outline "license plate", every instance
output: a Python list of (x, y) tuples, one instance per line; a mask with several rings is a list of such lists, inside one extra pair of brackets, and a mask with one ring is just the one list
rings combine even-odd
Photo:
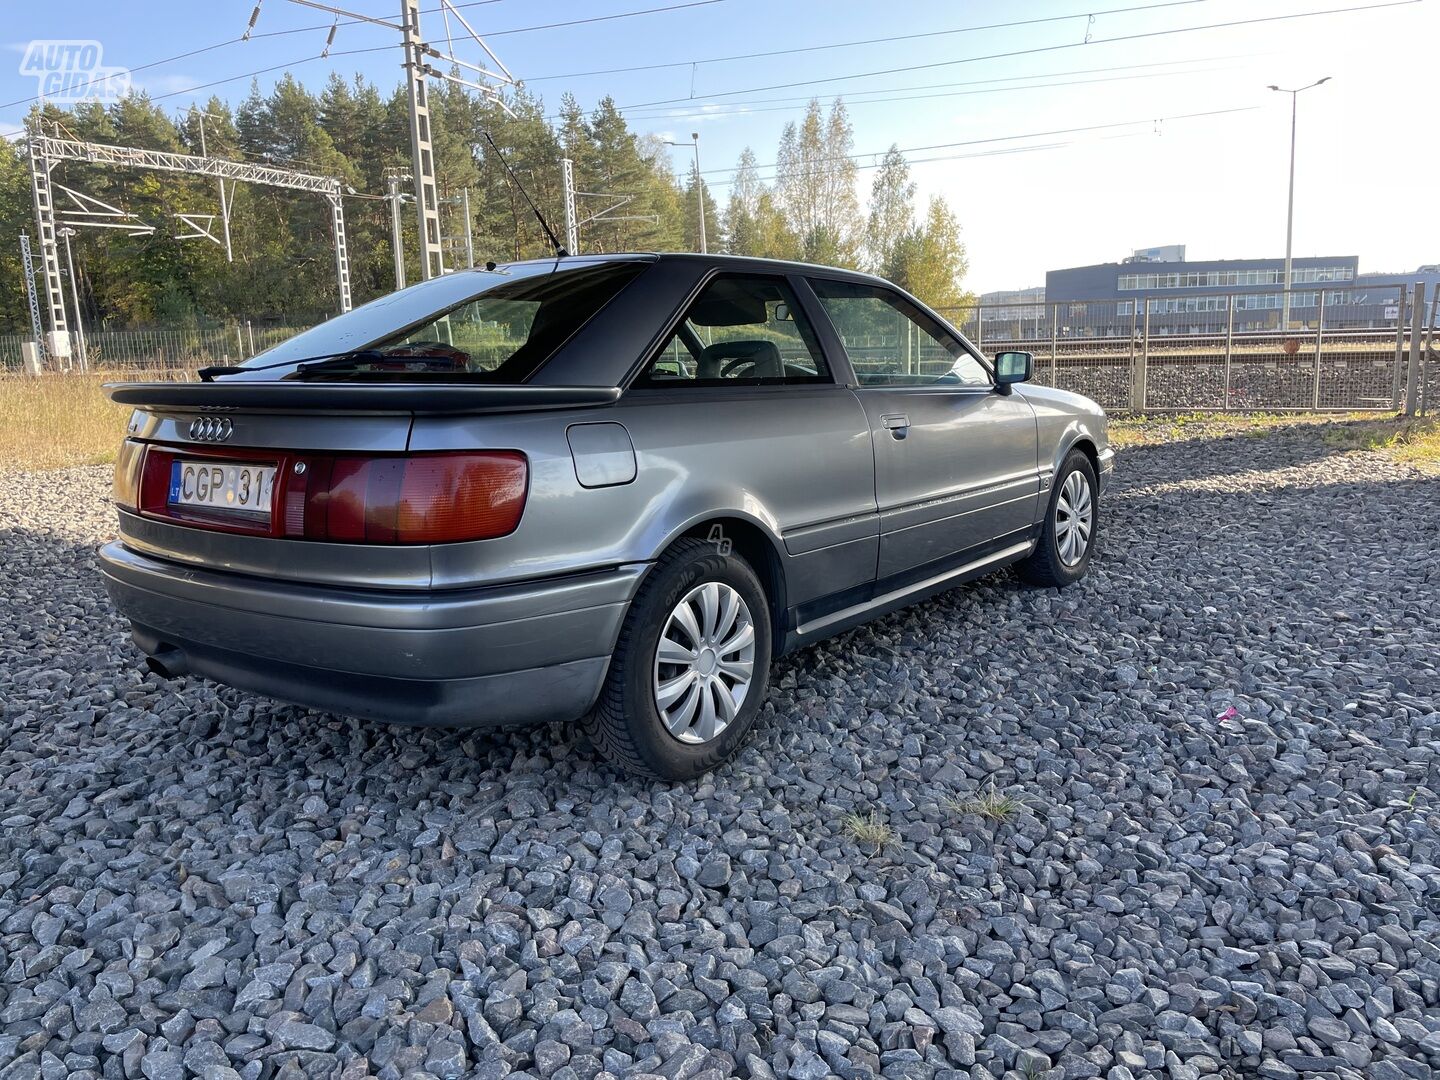
[(177, 460), (173, 462), (167, 501), (172, 506), (193, 507), (239, 513), (258, 519), (268, 520), (271, 512), (275, 467), (269, 466), (188, 460)]

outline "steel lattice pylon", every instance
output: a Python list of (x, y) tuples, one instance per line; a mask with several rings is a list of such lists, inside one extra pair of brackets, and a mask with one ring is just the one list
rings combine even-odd
[(21, 232), (20, 244), (23, 272), (25, 277), (28, 304), (38, 357), (42, 365), (46, 357), (43, 325), (34, 282), (34, 272), (29, 235)]
[(55, 214), (50, 178), (53, 159), (37, 143), (51, 140), (32, 140), (29, 147), (29, 161), (32, 184), (32, 192), (45, 285), (46, 301), (49, 311), (51, 329), (57, 334), (66, 333), (68, 328), (61, 281), (57, 242)]
[(412, 172), (414, 176), (422, 281), (444, 275), (444, 264), (435, 169), (431, 136), (423, 45), (419, 32), (419, 0), (402, 0), (403, 42), (408, 91), (412, 157)]
[(67, 161), (155, 170), (246, 182), (325, 195), (330, 206), (340, 308), (342, 313), (351, 309), (351, 287), (343, 208), (343, 188), (340, 180), (271, 166), (179, 153), (88, 142), (36, 134), (29, 141), (29, 155), (35, 212), (52, 330), (64, 333), (67, 329), (56, 239), (56, 220), (49, 173), (57, 162)]

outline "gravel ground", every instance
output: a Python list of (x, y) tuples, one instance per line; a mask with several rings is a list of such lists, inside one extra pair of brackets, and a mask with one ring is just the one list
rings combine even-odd
[[(1371, 452), (1337, 455), (1307, 430), (1124, 451), (1106, 510), (1103, 554), (1085, 583), (1063, 593), (1026, 590), (1004, 574), (782, 661), (754, 740), (735, 763), (696, 783), (654, 786), (619, 777), (559, 728), (512, 735), (441, 733), (360, 725), (187, 680), (167, 685), (146, 674), (97, 582), (91, 548), (111, 531), (103, 469), (6, 478), (0, 497), (5, 611), (0, 657), (0, 1077), (501, 1077), (921, 1077), (1364, 1076), (1388, 1080), (1440, 1073), (1440, 484)], [(853, 812), (890, 829), (886, 843), (858, 843), (844, 819)]]

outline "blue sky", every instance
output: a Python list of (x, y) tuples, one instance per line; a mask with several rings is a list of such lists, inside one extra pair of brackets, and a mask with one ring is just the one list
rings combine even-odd
[[(1088, 17), (1105, 0), (901, 0), (883, 5), (870, 0), (720, 0), (568, 27), (553, 24), (669, 6), (686, 0), (456, 0), (512, 72), (554, 104), (569, 89), (587, 106), (610, 93), (638, 130), (685, 141), (698, 130), (703, 167), (720, 200), (740, 149), (750, 144), (762, 165), (773, 162), (780, 131), (811, 96), (846, 98), (855, 128), (863, 197), (874, 172), (866, 170), (892, 142), (909, 151), (921, 197), (942, 193), (962, 220), (971, 256), (969, 287), (980, 290), (1041, 284), (1046, 269), (1119, 259), (1138, 247), (1184, 242), (1196, 258), (1259, 257), (1283, 253), (1290, 99), (1266, 85), (1299, 86), (1327, 74), (1333, 81), (1301, 96), (1295, 254), (1358, 254), (1364, 270), (1405, 271), (1440, 259), (1440, 235), (1430, 197), (1440, 165), (1435, 131), (1440, 105), (1430, 73), (1440, 28), (1440, 0), (1304, 18), (1206, 29), (1214, 24), (1373, 4), (1381, 0), (1107, 0), (1113, 11)], [(254, 7), (252, 0), (148, 0), (144, 3), (58, 0), (9, 6), (0, 105), (36, 94), (36, 79), (19, 71), (26, 45), (37, 39), (98, 41), (105, 65), (135, 68), (134, 83), (177, 111), (214, 93), (236, 102), (248, 92), (250, 78), (202, 86), (264, 68), (262, 87), (289, 70), (317, 90), (330, 70), (362, 73), (386, 89), (398, 83), (400, 55), (392, 31), (363, 24), (341, 26), (329, 58), (321, 59), (330, 17), (284, 0), (264, 0), (255, 37), (141, 69), (144, 64), (240, 37)], [(399, 0), (351, 0), (342, 7), (394, 20)], [(0, 132), (18, 128), (25, 104), (0, 107)], [(422, 21), (427, 37), (444, 38), (444, 19), (431, 12)], [(826, 49), (820, 46), (901, 35), (908, 39)], [(734, 55), (797, 49), (810, 50), (730, 61)], [(689, 148), (674, 150), (677, 173), (689, 165)]]

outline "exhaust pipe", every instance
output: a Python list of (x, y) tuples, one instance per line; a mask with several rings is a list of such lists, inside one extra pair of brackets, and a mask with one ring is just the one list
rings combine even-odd
[(178, 648), (168, 645), (162, 645), (146, 657), (145, 665), (149, 671), (166, 679), (171, 679), (188, 674), (189, 666), (185, 654)]

